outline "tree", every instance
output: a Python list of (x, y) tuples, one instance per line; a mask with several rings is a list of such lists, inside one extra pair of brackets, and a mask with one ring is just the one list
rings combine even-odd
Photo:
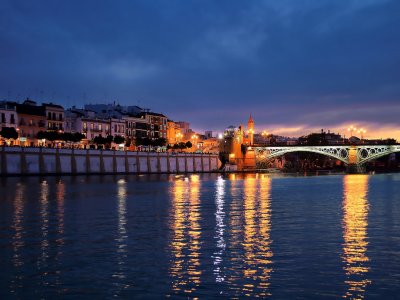
[(153, 140), (152, 143), (153, 146), (165, 146), (167, 144), (167, 140), (164, 138), (160, 138)]
[(93, 138), (93, 142), (98, 145), (102, 145), (107, 143), (107, 138), (105, 138), (100, 135), (98, 136), (97, 136)]
[(85, 135), (81, 133), (77, 132), (75, 133), (74, 133), (72, 138), (74, 139), (71, 141), (75, 142), (79, 142), (86, 137), (85, 136)]
[(119, 135), (115, 135), (113, 139), (114, 143), (119, 144), (120, 144), (124, 143), (125, 139), (125, 138)]
[(85, 135), (81, 133), (78, 132), (74, 133), (70, 133), (67, 132), (60, 134), (61, 140), (72, 142), (80, 142), (84, 137), (85, 139)]
[(18, 137), (18, 133), (14, 127), (3, 127), (0, 132), (0, 134), (3, 138), (8, 139), (17, 139)]
[(192, 148), (193, 144), (189, 141), (188, 140), (185, 144), (185, 147), (188, 148)]
[(50, 141), (61, 140), (63, 140), (63, 134), (59, 133), (56, 131), (39, 131), (37, 135), (37, 138), (40, 139), (46, 139)]
[(136, 146), (142, 146), (140, 145), (147, 146), (151, 145), (151, 140), (148, 138), (147, 137), (145, 138), (138, 137), (135, 142), (136, 144)]
[(125, 146), (128, 147), (130, 147), (132, 142), (131, 143), (131, 139), (129, 138), (127, 138), (125, 142)]
[(395, 145), (396, 144), (396, 140), (392, 138), (388, 138), (386, 141), (386, 144), (389, 145)]
[(178, 148), (182, 150), (186, 148), (186, 143), (182, 142), (181, 141), (178, 145)]

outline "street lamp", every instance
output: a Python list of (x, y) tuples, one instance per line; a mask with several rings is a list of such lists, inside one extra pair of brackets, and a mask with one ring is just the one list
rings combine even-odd
[(362, 128), (357, 131), (361, 136), (361, 142), (363, 139), (364, 135), (366, 132), (366, 130)]
[[(191, 137), (193, 141), (193, 145), (191, 146), (195, 146), (196, 140), (197, 142), (198, 137), (195, 133), (194, 135), (191, 136), (193, 137)], [(197, 147), (197, 144), (196, 145)]]
[(182, 132), (181, 134), (180, 132), (176, 134), (176, 138), (178, 142), (179, 142), (182, 137), (183, 137)]
[(353, 135), (353, 131), (356, 131), (358, 129), (352, 125), (348, 128), (348, 130), (350, 133), (350, 137), (354, 136)]

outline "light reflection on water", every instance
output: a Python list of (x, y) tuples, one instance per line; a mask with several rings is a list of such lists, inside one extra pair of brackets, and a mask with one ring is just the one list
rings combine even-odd
[[(226, 176), (192, 175), (150, 178), (130, 176), (75, 178), (9, 179), (10, 185), (3, 184), (0, 205), (0, 268), (4, 271), (0, 273), (0, 299), (7, 299), (10, 295), (24, 298), (33, 295), (37, 298), (54, 298), (66, 296), (90, 299), (94, 292), (98, 298), (179, 298), (183, 299), (220, 297), (233, 299), (252, 298), (294, 299), (317, 299), (321, 294), (331, 299), (370, 299), (369, 295), (384, 295), (387, 300), (397, 296), (396, 278), (400, 278), (400, 267), (395, 263), (400, 246), (396, 243), (399, 239), (396, 215), (400, 191), (398, 178), (360, 175), (335, 176), (331, 177), (285, 178), (262, 174), (230, 174)], [(322, 282), (307, 281), (307, 275)], [(320, 216), (316, 227), (312, 216)], [(389, 238), (382, 238), (382, 234), (390, 234)], [(390, 273), (385, 273), (386, 268), (390, 268)], [(386, 279), (378, 282), (379, 276)]]
[(56, 217), (57, 227), (57, 235), (56, 239), (57, 251), (55, 259), (57, 263), (57, 269), (55, 270), (56, 276), (55, 281), (58, 286), (62, 286), (61, 273), (60, 266), (62, 258), (63, 253), (63, 249), (65, 242), (64, 222), (65, 214), (64, 202), (65, 196), (65, 183), (61, 180), (56, 183), (56, 194), (57, 210), (56, 214), (57, 218)]
[(127, 190), (126, 183), (125, 179), (119, 179), (117, 182), (117, 201), (118, 223), (118, 230), (117, 235), (115, 239), (116, 245), (117, 265), (116, 270), (112, 276), (115, 281), (114, 283), (118, 289), (114, 295), (117, 298), (120, 291), (129, 287), (129, 284), (125, 283), (126, 273), (127, 244), (128, 235), (127, 232), (127, 222), (126, 213), (127, 215), (126, 204)]
[(346, 282), (348, 289), (343, 297), (350, 299), (364, 299), (364, 293), (367, 286), (371, 282), (368, 278), (369, 267), (368, 265), (369, 259), (366, 254), (368, 245), (368, 237), (367, 233), (369, 204), (367, 199), (368, 189), (368, 176), (364, 175), (349, 175), (344, 177), (343, 224), (343, 234), (344, 238), (343, 253), (343, 259), (345, 264), (344, 268), (347, 278)]
[(272, 271), (271, 264), (272, 252), (270, 246), (271, 215), (270, 204), (270, 179), (264, 175), (259, 178), (246, 177), (244, 184), (244, 212), (245, 218), (244, 235), (244, 239), (243, 243), (245, 252), (245, 267), (243, 276), (246, 283), (242, 289), (245, 296), (252, 297), (266, 297), (272, 294), (268, 291), (269, 283), (269, 279)]
[(25, 189), (25, 184), (17, 183), (16, 188), (14, 202), (14, 211), (12, 225), (13, 234), (11, 243), (13, 249), (12, 262), (15, 269), (15, 276), (11, 279), (10, 286), (10, 292), (15, 295), (21, 287), (22, 289), (21, 280), (23, 277), (21, 269), (24, 264), (22, 255), (22, 251), (25, 244), (24, 241), (23, 234), (24, 230), (23, 226), (24, 216), (24, 201), (23, 197)]
[(48, 204), (49, 206), (49, 186), (47, 182), (43, 180), (40, 186), (40, 206), (41, 228), (42, 239), (41, 244), (41, 259), (39, 263), (44, 269), (48, 256), (48, 251), (49, 243), (48, 239), (49, 221)]
[(225, 251), (226, 247), (226, 243), (224, 234), (225, 232), (225, 226), (224, 222), (225, 216), (224, 206), (225, 202), (225, 190), (226, 180), (223, 179), (222, 176), (219, 176), (215, 183), (216, 197), (215, 195), (216, 210), (215, 214), (216, 222), (215, 234), (214, 237), (216, 241), (216, 250), (213, 254), (213, 259), (215, 279), (217, 283), (222, 283), (225, 279), (225, 275), (222, 269), (223, 259), (223, 255)]
[(201, 234), (200, 219), (200, 181), (198, 175), (192, 175), (184, 180), (179, 179), (173, 182), (172, 192), (173, 212), (173, 221), (172, 228), (173, 236), (171, 240), (171, 248), (173, 257), (171, 263), (170, 272), (172, 283), (172, 293), (181, 292), (185, 294), (191, 294), (197, 289), (201, 282), (200, 255), (201, 246), (200, 243)]

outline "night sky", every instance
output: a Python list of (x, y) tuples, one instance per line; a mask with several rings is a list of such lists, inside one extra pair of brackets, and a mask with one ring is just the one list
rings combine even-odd
[(22, 100), (27, 97), (37, 100), (58, 102), (66, 106), (81, 106), (85, 103), (104, 103), (116, 101), (124, 105), (139, 105), (167, 115), (172, 119), (189, 121), (194, 129), (220, 131), (232, 124), (245, 123), (252, 112), (257, 129), (292, 136), (323, 129), (344, 133), (348, 125), (363, 126), (368, 130), (367, 137), (400, 137), (400, 1), (370, 0), (298, 1), (275, 0), (269, 1), (244, 0), (209, 1), (205, 0), (123, 1), (0, 1), (0, 99)]

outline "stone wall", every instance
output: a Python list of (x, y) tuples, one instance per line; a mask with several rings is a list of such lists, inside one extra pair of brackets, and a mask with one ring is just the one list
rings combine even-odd
[(217, 154), (167, 153), (145, 152), (117, 151), (109, 150), (86, 150), (64, 149), (5, 147), (1, 147), (0, 168), (2, 176), (14, 175), (75, 174), (106, 174), (129, 173), (172, 173), (195, 172), (210, 172), (217, 171), (221, 165)]

